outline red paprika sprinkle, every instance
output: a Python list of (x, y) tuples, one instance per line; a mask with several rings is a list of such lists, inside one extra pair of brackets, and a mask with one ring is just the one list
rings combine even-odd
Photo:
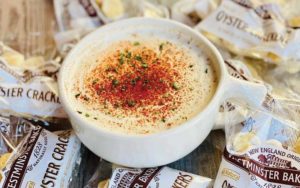
[[(159, 50), (151, 49), (139, 44), (140, 45), (129, 44), (126, 48), (120, 49), (108, 54), (102, 59), (101, 63), (92, 70), (90, 74), (88, 74), (85, 80), (85, 84), (93, 95), (96, 103), (102, 104), (110, 115), (114, 115), (116, 108), (123, 110), (124, 114), (135, 114), (142, 115), (146, 117), (151, 116), (153, 121), (164, 119), (164, 123), (169, 112), (177, 108), (180, 103), (178, 99), (174, 101), (174, 97), (180, 88), (177, 81), (182, 77), (177, 70), (172, 67), (172, 61), (166, 54), (162, 53), (162, 45), (159, 46)], [(151, 107), (159, 106), (163, 111), (157, 112), (157, 108), (151, 108)], [(110, 105), (106, 105), (108, 101)]]
[[(169, 91), (172, 87), (173, 80), (174, 75), (174, 70), (171, 69), (168, 64), (161, 61), (156, 61), (160, 63), (151, 63), (154, 61), (151, 59), (157, 59), (157, 55), (152, 51), (145, 51), (143, 55), (137, 54), (134, 59), (128, 58), (127, 61), (134, 64), (136, 66), (131, 66), (130, 64), (119, 67), (120, 74), (115, 74), (112, 80), (106, 77), (97, 79), (101, 81), (96, 84), (92, 85), (94, 91), (98, 94), (99, 100), (108, 100), (111, 104), (120, 103), (123, 108), (129, 107), (131, 108), (146, 105), (157, 105), (159, 102), (162, 95)], [(99, 67), (93, 72), (101, 72), (103, 65)], [(110, 62), (110, 67), (115, 67), (114, 62)], [(145, 68), (145, 64), (149, 65)], [(97, 76), (103, 76), (101, 75), (94, 75)]]

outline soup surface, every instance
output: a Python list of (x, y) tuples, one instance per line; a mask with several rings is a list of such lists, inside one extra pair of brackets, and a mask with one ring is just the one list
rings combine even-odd
[(88, 121), (110, 131), (127, 134), (147, 134), (159, 132), (178, 126), (191, 118), (201, 111), (208, 104), (215, 92), (217, 85), (217, 79), (215, 71), (208, 56), (201, 52), (195, 53), (183, 46), (168, 41), (155, 38), (135, 41), (121, 41), (111, 44), (100, 53), (92, 60), (88, 60), (79, 64), (73, 74), (69, 94), (69, 98), (78, 114)]

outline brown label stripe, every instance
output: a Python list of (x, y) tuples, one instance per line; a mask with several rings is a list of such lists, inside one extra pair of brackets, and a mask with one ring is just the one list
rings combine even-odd
[(26, 144), (24, 144), (21, 149), (22, 153), (16, 158), (9, 171), (4, 184), (4, 187), (13, 187), (17, 188), (20, 187), (24, 177), (28, 163), (35, 145), (43, 129), (42, 127), (38, 126), (36, 126), (29, 134), (29, 136), (22, 142)]
[(234, 66), (229, 62), (225, 60), (226, 61), (224, 61), (226, 65), (230, 68), (236, 73), (239, 75), (237, 76), (239, 76), (244, 80), (250, 81), (249, 80), (249, 79), (244, 76), (246, 75), (242, 74), (239, 70), (237, 70), (235, 66)]
[(228, 152), (227, 148), (225, 148), (224, 153), (224, 159), (234, 165), (249, 173), (254, 175), (268, 182), (274, 183), (278, 183), (287, 185), (300, 186), (300, 171), (295, 168), (288, 169), (284, 168), (279, 168), (271, 167), (264, 165), (257, 161), (249, 158), (249, 157), (233, 155)]
[(131, 184), (129, 188), (141, 187), (146, 188), (155, 175), (162, 169), (162, 167), (158, 167), (156, 168), (149, 168), (145, 169), (142, 173), (135, 177), (135, 178)]

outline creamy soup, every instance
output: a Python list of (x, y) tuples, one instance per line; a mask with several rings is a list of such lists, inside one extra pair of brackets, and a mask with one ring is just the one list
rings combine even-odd
[(74, 75), (70, 75), (72, 80), (69, 92), (69, 98), (78, 114), (87, 120), (98, 126), (110, 131), (127, 134), (147, 134), (160, 132), (180, 125), (194, 116), (207, 106), (215, 92), (217, 85), (217, 80), (216, 73), (209, 57), (202, 53), (194, 52), (183, 46), (168, 41), (152, 38), (154, 39), (142, 39), (135, 41), (121, 41), (113, 43), (99, 53), (96, 58), (80, 63), (76, 68)]

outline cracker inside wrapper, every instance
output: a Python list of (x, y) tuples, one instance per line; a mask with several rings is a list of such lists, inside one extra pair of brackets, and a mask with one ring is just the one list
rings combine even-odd
[(4, 168), (5, 167), (7, 162), (9, 158), (12, 154), (10, 153), (5, 153), (1, 155), (0, 158), (0, 170)]
[[(300, 30), (297, 28), (293, 28), (287, 25), (288, 19), (279, 11), (281, 7), (277, 4), (268, 3), (253, 1), (247, 1), (242, 3), (238, 1), (223, 0), (219, 7), (195, 27), (197, 30), (201, 32), (214, 42), (224, 47), (232, 52), (241, 56), (246, 56), (263, 60), (267, 63), (275, 64), (280, 66), (287, 71), (290, 71), (292, 66), (300, 72), (300, 46), (298, 45), (300, 42)], [(295, 18), (291, 18), (292, 21)]]
[[(59, 187), (66, 187), (70, 184), (73, 173), (77, 164), (79, 164), (81, 143), (80, 142), (72, 130), (68, 130), (52, 132), (45, 129), (41, 126), (42, 122), (38, 120), (27, 119), (20, 117), (11, 116), (7, 130), (1, 130), (0, 136), (13, 152), (11, 153), (6, 153), (0, 156), (0, 160), (2, 180), (0, 183), (0, 187), (28, 187), (28, 185), (40, 185), (40, 187), (44, 187), (60, 185)], [(50, 126), (50, 122), (43, 121), (43, 126)]]
[(99, 182), (98, 187), (99, 188), (108, 188), (109, 184), (109, 180), (110, 179)]
[[(237, 110), (239, 108), (247, 109), (244, 115), (245, 120), (239, 123), (235, 122), (234, 117), (227, 117), (225, 126), (226, 132), (226, 148), (224, 149), (222, 161), (215, 182), (214, 187), (221, 187), (225, 184), (235, 187), (243, 187), (246, 181), (248, 182), (247, 187), (256, 188), (263, 187), (263, 185), (272, 185), (277, 187), (288, 188), (299, 185), (300, 181), (298, 178), (300, 173), (300, 157), (299, 152), (300, 130), (299, 111), (295, 110), (298, 108), (294, 103), (294, 106), (274, 97), (269, 94), (263, 106), (259, 109), (250, 108), (241, 103), (235, 101), (231, 101)], [(229, 110), (224, 104), (224, 113), (226, 114)]]

